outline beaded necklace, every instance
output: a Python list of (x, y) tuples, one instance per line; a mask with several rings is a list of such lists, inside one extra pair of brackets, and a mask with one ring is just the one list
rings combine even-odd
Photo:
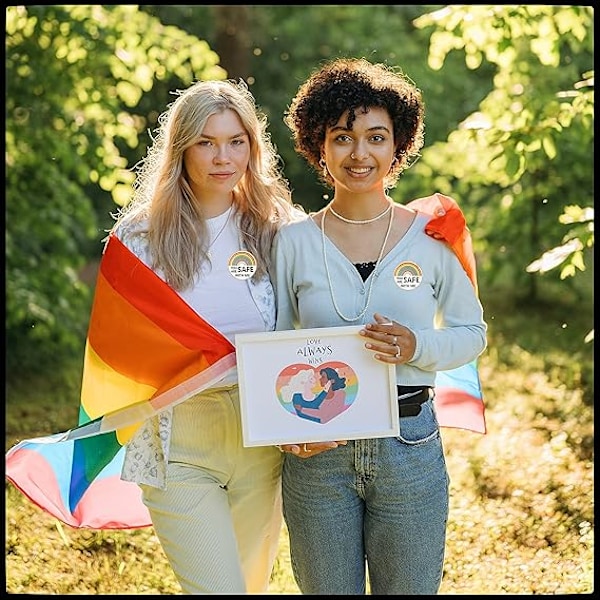
[(372, 223), (380, 219), (388, 213), (392, 208), (392, 203), (388, 201), (388, 205), (386, 209), (378, 215), (370, 219), (362, 220), (357, 220), (349, 219), (343, 216), (336, 212), (331, 202), (328, 207), (331, 212), (334, 216), (340, 220), (349, 224), (353, 224), (360, 225)]
[(374, 281), (389, 238), (392, 227), (394, 215), (394, 211), (391, 211), (389, 222), (382, 246), (377, 259), (375, 267), (371, 275), (371, 280), (369, 284), (366, 301), (364, 308), (356, 317), (352, 318), (348, 317), (342, 313), (336, 301), (327, 258), (326, 247), (325, 224), (327, 211), (332, 209), (329, 204), (325, 209), (322, 218), (321, 225), (322, 247), (324, 263), (332, 301), (335, 310), (340, 318), (347, 322), (354, 322), (363, 318), (367, 311), (370, 303)]

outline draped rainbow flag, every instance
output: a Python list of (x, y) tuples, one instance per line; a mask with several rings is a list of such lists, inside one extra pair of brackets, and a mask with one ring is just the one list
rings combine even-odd
[[(458, 368), (437, 373), (435, 386), (436, 392), (435, 406), (439, 424), (444, 427), (458, 428), (486, 434), (485, 413), (482, 390), (476, 359), (469, 363)], [(457, 203), (451, 198), (439, 193), (412, 201), (407, 206), (415, 210), (432, 216), (425, 230), (428, 235), (448, 244), (460, 261), (477, 293), (478, 289), (475, 260), (470, 233), (463, 214)]]
[[(125, 445), (145, 419), (181, 402), (214, 384), (236, 365), (235, 350), (231, 343), (187, 305), (180, 296), (123, 245), (116, 236), (110, 235), (100, 265), (85, 350), (78, 427), (63, 433), (21, 441), (6, 453), (6, 478), (35, 504), (64, 523), (73, 527), (96, 529), (127, 529), (151, 526), (151, 521), (137, 485), (120, 479)], [(483, 399), (476, 360), (455, 370), (439, 372), (436, 381), (436, 408), (440, 425), (486, 433)], [(412, 201), (408, 206), (433, 217), (425, 228), (428, 234), (448, 244), (455, 252), (477, 291), (475, 263), (470, 236), (463, 214), (454, 200), (440, 194)]]
[(100, 264), (86, 343), (80, 402), (79, 426), (64, 433), (22, 441), (6, 453), (6, 478), (39, 507), (69, 526), (96, 529), (125, 529), (149, 526), (151, 521), (137, 485), (120, 479), (125, 444), (144, 420), (169, 406), (174, 406), (215, 383), (235, 366), (235, 349), (231, 343), (187, 305), (180, 296), (143, 263), (115, 236), (110, 235)]

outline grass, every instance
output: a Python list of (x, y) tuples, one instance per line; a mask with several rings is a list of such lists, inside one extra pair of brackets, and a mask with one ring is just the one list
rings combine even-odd
[[(545, 306), (521, 304), (492, 296), (484, 301), (489, 328), (489, 348), (479, 361), (486, 403), (488, 432), (485, 436), (445, 428), (443, 435), (451, 481), (451, 503), (442, 594), (528, 594), (589, 594), (593, 592), (594, 524), (593, 469), (593, 347), (583, 341), (593, 322), (593, 306), (577, 304), (577, 311), (554, 302)], [(129, 531), (95, 531), (70, 529), (38, 509), (6, 483), (6, 591), (12, 594), (181, 594), (152, 528)], [(79, 373), (77, 367), (39, 380), (7, 381), (6, 449), (20, 439), (69, 429), (77, 420)], [(291, 574), (287, 534), (284, 528), (269, 592), (273, 594), (300, 594)]]

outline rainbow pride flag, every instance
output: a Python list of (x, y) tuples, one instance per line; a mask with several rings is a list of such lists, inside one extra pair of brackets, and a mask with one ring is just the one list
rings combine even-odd
[[(137, 485), (120, 479), (125, 445), (145, 419), (181, 402), (216, 383), (236, 365), (234, 346), (186, 304), (179, 295), (123, 245), (116, 236), (110, 235), (100, 265), (85, 350), (78, 427), (63, 433), (21, 441), (7, 452), (5, 477), (35, 504), (67, 525), (78, 528), (103, 529), (129, 529), (150, 526), (151, 521)], [(469, 364), (454, 370), (439, 372), (436, 381), (436, 409), (441, 426), (486, 433), (483, 399), (476, 360)], [(477, 290), (476, 271), (470, 236), (462, 211), (450, 197), (436, 194), (410, 202), (410, 208), (432, 215), (425, 232), (449, 245), (457, 255)]]
[[(458, 368), (437, 373), (435, 386), (436, 392), (435, 403), (439, 426), (470, 430), (482, 434), (486, 433), (485, 413), (482, 389), (476, 360)], [(478, 290), (475, 259), (472, 244), (472, 239), (463, 214), (455, 200), (439, 193), (412, 201), (407, 206), (415, 210), (432, 216), (425, 230), (427, 234), (449, 245), (456, 255), (472, 283), (477, 294)]]
[(98, 529), (125, 529), (149, 526), (151, 521), (137, 485), (120, 479), (125, 445), (145, 419), (181, 402), (216, 383), (236, 365), (234, 346), (184, 302), (180, 296), (143, 263), (116, 237), (116, 236), (110, 235), (100, 265), (85, 350), (80, 402), (79, 426), (64, 433), (22, 441), (6, 453), (6, 478), (39, 507), (66, 524), (75, 527)]

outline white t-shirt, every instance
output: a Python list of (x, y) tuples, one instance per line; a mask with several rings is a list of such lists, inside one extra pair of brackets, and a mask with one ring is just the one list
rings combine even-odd
[[(187, 290), (180, 292), (181, 297), (200, 315), (233, 343), (237, 333), (266, 331), (265, 323), (251, 293), (250, 288), (245, 279), (236, 278), (230, 271), (229, 265), (241, 248), (237, 221), (231, 213), (233, 209), (231, 208), (223, 214), (206, 221), (212, 238), (208, 248), (212, 263), (203, 265), (201, 275), (197, 283)], [(264, 286), (268, 284), (263, 281), (257, 285)]]

